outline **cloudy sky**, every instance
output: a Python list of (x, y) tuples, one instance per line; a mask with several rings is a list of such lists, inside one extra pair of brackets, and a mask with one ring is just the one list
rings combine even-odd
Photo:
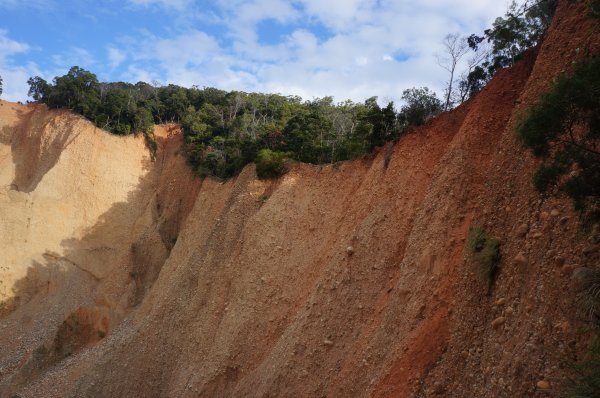
[(427, 86), (441, 93), (447, 73), (436, 64), (436, 55), (441, 52), (441, 41), (447, 33), (479, 33), (507, 10), (508, 0), (214, 0), (0, 0), (0, 75), (4, 80), (4, 99), (25, 101), (28, 87), (26, 81), (30, 76), (39, 75), (49, 80), (76, 65), (96, 73), (101, 81), (140, 81), (216, 87), (227, 90), (259, 91), (301, 96), (306, 99), (330, 95), (339, 101), (347, 99), (361, 101), (376, 95), (381, 101), (398, 100), (404, 88)]

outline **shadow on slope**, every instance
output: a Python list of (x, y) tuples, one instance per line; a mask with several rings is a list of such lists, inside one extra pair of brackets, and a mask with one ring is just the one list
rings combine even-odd
[[(77, 122), (73, 123), (73, 116), (65, 117), (66, 111), (48, 112), (44, 105), (35, 105), (25, 110), (20, 109), (16, 111), (20, 121), (14, 126), (5, 126), (0, 134), (0, 143), (11, 145), (12, 157), (15, 168), (15, 177), (11, 185), (11, 189), (29, 193), (35, 190), (40, 181), (57, 163), (62, 153), (79, 135)], [(55, 132), (48, 141), (48, 134), (41, 133), (48, 129)]]
[[(126, 201), (113, 204), (84, 235), (81, 239), (67, 239), (62, 242), (63, 254), (48, 252), (43, 254), (44, 262), (32, 261), (25, 277), (15, 283), (13, 290), (15, 297), (1, 305), (0, 319), (4, 324), (0, 334), (0, 346), (8, 348), (0, 354), (0, 396), (20, 390), (52, 366), (80, 350), (101, 340), (122, 320), (129, 308), (138, 304), (157, 278), (176, 241), (181, 227), (192, 207), (200, 185), (192, 176), (182, 157), (177, 155), (181, 140), (172, 126), (165, 137), (156, 137), (159, 148), (158, 155), (154, 163), (148, 159), (144, 165), (145, 173), (139, 180), (134, 190), (128, 193)], [(69, 130), (58, 134), (52, 144), (54, 154), (46, 155), (44, 151), (49, 147), (36, 142), (34, 152), (38, 159), (53, 159), (44, 165), (42, 175), (52, 168), (47, 165), (57, 161), (61, 150), (75, 139), (68, 134), (78, 134)], [(16, 140), (22, 139), (29, 124), (27, 112), (22, 112)], [(14, 149), (17, 145), (8, 138), (8, 129), (4, 128), (0, 137), (3, 143), (10, 142)], [(23, 179), (27, 171), (23, 169), (15, 180)], [(35, 187), (42, 177), (38, 178), (27, 187)], [(24, 151), (17, 156), (26, 156)]]

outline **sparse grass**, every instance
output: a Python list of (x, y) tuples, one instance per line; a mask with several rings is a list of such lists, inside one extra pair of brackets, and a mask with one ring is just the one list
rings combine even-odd
[(596, 326), (600, 327), (600, 269), (594, 268), (589, 268), (581, 277), (580, 283), (581, 287), (578, 297), (587, 318)]
[(468, 241), (468, 246), (471, 257), (479, 275), (491, 284), (493, 281), (497, 272), (500, 260), (500, 242), (494, 237), (490, 235), (481, 227), (472, 227), (469, 232)]

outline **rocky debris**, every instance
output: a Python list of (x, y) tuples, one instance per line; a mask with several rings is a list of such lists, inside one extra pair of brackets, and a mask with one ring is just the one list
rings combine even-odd
[(352, 246), (347, 246), (346, 250), (346, 254), (349, 256), (352, 256), (354, 253), (354, 247)]

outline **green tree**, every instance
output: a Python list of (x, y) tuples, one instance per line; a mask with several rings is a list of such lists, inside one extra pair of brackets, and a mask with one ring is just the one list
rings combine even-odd
[(66, 75), (54, 79), (54, 84), (47, 97), (47, 103), (51, 108), (65, 107), (92, 119), (100, 103), (100, 86), (98, 81), (96, 75), (79, 67), (73, 66)]
[(562, 75), (553, 83), (549, 91), (542, 95), (538, 103), (531, 108), (517, 126), (517, 134), (522, 144), (543, 160), (543, 164), (537, 171), (534, 181), (536, 188), (543, 193), (556, 186), (567, 193), (574, 201), (577, 208), (589, 216), (591, 220), (600, 219), (600, 94), (600, 55), (596, 55), (592, 60), (578, 62), (569, 72)]
[(485, 54), (481, 63), (476, 67), (459, 83), (467, 93), (476, 94), (493, 76), (500, 69), (512, 66), (522, 55), (528, 49), (537, 45), (545, 33), (551, 22), (558, 0), (547, 0), (527, 1), (519, 7), (517, 3), (513, 0), (504, 17), (497, 17), (491, 28), (485, 30), (483, 36), (473, 34), (467, 38), (467, 42), (470, 48), (477, 52), (485, 40), (491, 48)]
[(420, 88), (413, 88), (403, 91), (402, 99), (405, 101), (405, 105), (402, 106), (398, 117), (404, 129), (411, 127), (422, 125), (442, 111), (442, 103), (437, 97), (435, 93), (431, 91), (426, 87), (422, 87)]
[(50, 93), (51, 87), (47, 82), (47, 81), (38, 76), (28, 78), (27, 84), (28, 83), (30, 87), (28, 92), (28, 96), (33, 98), (34, 101), (40, 101), (44, 102)]

